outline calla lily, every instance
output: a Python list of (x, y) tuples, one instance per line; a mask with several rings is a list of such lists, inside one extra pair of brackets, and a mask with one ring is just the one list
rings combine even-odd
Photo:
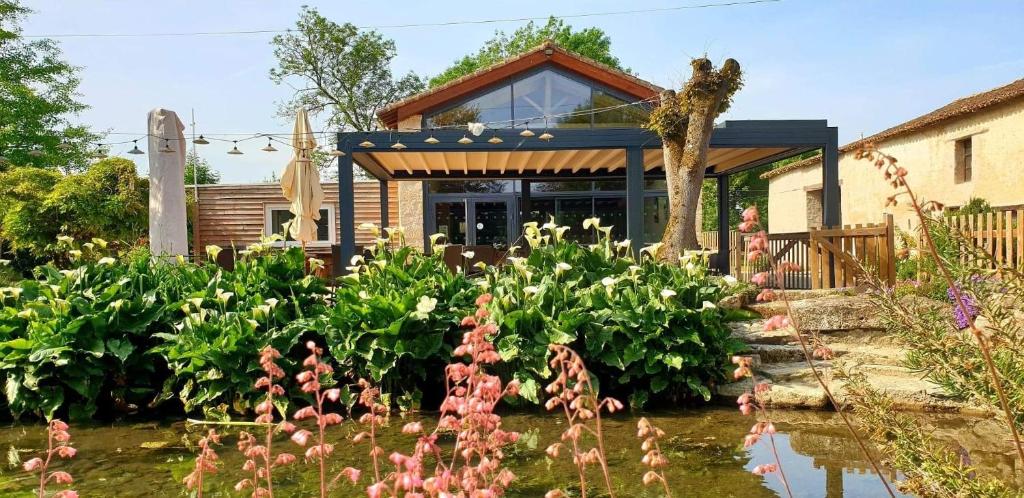
[(101, 238), (95, 237), (96, 238), (92, 238), (92, 242), (97, 246), (101, 248), (106, 248), (108, 244), (109, 243), (105, 240)]
[(483, 270), (487, 268), (487, 264), (486, 263), (482, 261), (479, 261), (473, 265), (475, 267), (479, 269)]
[(316, 258), (309, 258), (309, 263), (310, 271), (315, 271), (324, 268), (325, 264), (324, 260)]
[(0, 266), (9, 266), (11, 262), (10, 260), (4, 259), (0, 259)]
[(72, 250), (68, 251), (68, 253), (72, 258), (73, 259), (77, 259), (81, 257), (82, 255), (82, 251), (78, 250)]
[(583, 229), (586, 230), (592, 227), (596, 229), (600, 227), (600, 217), (592, 217), (584, 220), (582, 224)]
[(556, 241), (560, 241), (563, 239), (565, 232), (569, 230), (571, 228), (567, 226), (560, 226), (562, 227), (557, 227), (555, 230), (555, 239)]
[(437, 299), (427, 296), (422, 296), (418, 302), (416, 307), (416, 311), (417, 315), (425, 319), (430, 313), (436, 309)]
[(116, 263), (115, 259), (111, 257), (104, 257), (100, 259), (99, 258), (98, 263), (100, 265), (112, 265)]
[(641, 249), (640, 252), (641, 258), (644, 253), (648, 253), (652, 259), (657, 259), (658, 255), (664, 244), (660, 242), (649, 245)]
[(430, 244), (433, 246), (438, 245), (438, 241), (443, 238), (446, 238), (446, 234), (442, 233), (436, 233), (429, 236)]
[(523, 287), (523, 290), (524, 294), (529, 295), (533, 295), (538, 293), (540, 289), (536, 286), (525, 286), (527, 287)]
[(352, 266), (356, 266), (364, 263), (365, 262), (365, 258), (361, 255), (353, 255), (350, 260), (350, 265)]
[(58, 243), (69, 244), (73, 243), (74, 242), (74, 238), (70, 236), (62, 235), (61, 235), (57, 237), (57, 239)]
[(738, 279), (735, 277), (731, 275), (726, 275), (722, 277), (722, 281), (728, 286), (733, 286), (737, 284), (738, 284)]
[(87, 242), (87, 243), (82, 244), (82, 247), (90, 251), (94, 249), (95, 246), (96, 245), (91, 242)]
[(472, 259), (476, 256), (474, 251), (465, 251), (461, 253), (462, 257), (463, 257), (467, 259)]
[(572, 266), (567, 263), (563, 262), (558, 262), (555, 266), (555, 271), (556, 275), (572, 269)]
[(380, 230), (379, 228), (375, 223), (365, 222), (360, 224), (358, 228), (362, 230), (366, 230), (371, 232), (375, 237), (380, 235)]
[(606, 287), (610, 287), (615, 285), (617, 281), (614, 278), (610, 277), (604, 277), (601, 281), (602, 285)]
[(706, 300), (702, 302), (702, 307), (701, 305), (700, 311), (717, 308), (717, 306), (713, 303), (709, 301)]
[(545, 223), (541, 226), (542, 229), (546, 229), (551, 230), (557, 228), (558, 225), (555, 222), (554, 216), (550, 216), (549, 221)]
[(207, 245), (206, 248), (206, 252), (211, 260), (216, 261), (218, 257), (222, 250), (222, 248), (216, 245)]
[(660, 294), (662, 298), (667, 299), (671, 297), (676, 296), (677, 294), (674, 290), (665, 288), (660, 293)]

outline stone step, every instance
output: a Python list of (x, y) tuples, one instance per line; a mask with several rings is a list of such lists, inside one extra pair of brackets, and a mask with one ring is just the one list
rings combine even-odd
[(746, 308), (766, 318), (777, 315), (787, 314), (791, 309), (801, 327), (806, 330), (823, 330), (883, 329), (883, 324), (874, 303), (864, 295), (825, 295), (825, 296), (796, 300), (785, 301), (780, 298), (769, 302), (748, 304)]
[(792, 332), (787, 330), (782, 330), (764, 331), (764, 320), (754, 320), (750, 321), (732, 322), (728, 324), (733, 336), (749, 344), (776, 344), (774, 345), (786, 344), (795, 341)]

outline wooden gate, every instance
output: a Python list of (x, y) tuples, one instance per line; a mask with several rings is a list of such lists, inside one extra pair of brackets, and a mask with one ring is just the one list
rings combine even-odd
[(991, 268), (1001, 265), (1012, 266), (1024, 266), (1024, 209), (1015, 210), (1008, 210), (968, 215), (958, 215), (954, 214), (948, 217), (947, 221), (953, 229), (960, 231), (978, 248), (983, 250), (992, 257)]
[(875, 272), (886, 285), (894, 286), (896, 279), (896, 262), (894, 246), (894, 227), (892, 215), (886, 215), (885, 222), (881, 224), (857, 225), (811, 230), (809, 234), (809, 255), (808, 270), (812, 289), (823, 289), (855, 286), (862, 277), (863, 269)]

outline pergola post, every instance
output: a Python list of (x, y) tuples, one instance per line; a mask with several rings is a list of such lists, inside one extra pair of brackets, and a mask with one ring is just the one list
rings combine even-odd
[(826, 142), (823, 147), (822, 178), (822, 221), (824, 227), (841, 226), (841, 202), (838, 169), (838, 129), (829, 127)]
[(531, 181), (526, 179), (520, 181), (521, 189), (521, 215), (519, 220), (520, 225), (529, 221), (534, 221), (530, 219), (530, 214), (532, 210), (531, 187)]
[(355, 252), (355, 226), (353, 157), (350, 145), (346, 139), (344, 142), (339, 141), (339, 147), (344, 154), (338, 158), (339, 207), (338, 212), (340, 228), (339, 252), (341, 265), (348, 265)]
[(385, 228), (390, 226), (389, 213), (389, 186), (387, 180), (383, 179), (379, 179), (380, 213), (380, 219), (381, 227)]
[(729, 175), (724, 174), (717, 177), (718, 211), (718, 254), (717, 265), (719, 272), (723, 275), (730, 274), (730, 249), (729, 245), (730, 239), (730, 215)]
[(632, 243), (634, 253), (638, 258), (639, 250), (644, 246), (643, 215), (644, 169), (643, 158), (643, 149), (639, 147), (627, 147), (626, 152), (626, 203), (627, 237)]

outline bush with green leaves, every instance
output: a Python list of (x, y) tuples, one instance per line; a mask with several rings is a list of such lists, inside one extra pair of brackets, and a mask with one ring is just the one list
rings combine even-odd
[(71, 264), (67, 270), (51, 264), (36, 268), (36, 277), (0, 290), (0, 364), (9, 411), (16, 415), (28, 413), (51, 417), (61, 409), (74, 418), (88, 418), (100, 410), (107, 412), (132, 412), (152, 407), (177, 396), (189, 412), (198, 407), (244, 411), (251, 406), (254, 392), (250, 373), (256, 366), (257, 352), (269, 343), (285, 352), (302, 332), (285, 326), (308, 313), (323, 314), (327, 292), (322, 280), (305, 275), (301, 250), (269, 251), (266, 244), (253, 245), (230, 272), (210, 265), (166, 261), (141, 250), (114, 257), (104, 249), (106, 242), (98, 239), (80, 245), (64, 236), (59, 243)]
[(530, 246), (526, 257), (509, 256), (509, 264), (488, 269), (483, 287), (495, 297), (490, 308), (501, 331), (495, 341), (504, 363), (511, 366), (510, 374), (521, 380), (523, 397), (536, 402), (539, 398), (538, 388), (551, 374), (546, 363), (548, 344), (566, 344), (579, 351), (591, 371), (596, 374), (604, 391), (612, 395), (628, 395), (634, 406), (643, 406), (652, 395), (663, 400), (696, 396), (705, 400), (712, 396), (708, 386), (725, 379), (725, 369), (731, 355), (743, 349), (742, 343), (730, 336), (725, 312), (715, 304), (728, 294), (734, 280), (711, 278), (700, 255), (690, 255), (679, 265), (658, 262), (659, 243), (640, 250), (640, 261), (633, 260), (629, 241), (615, 242), (610, 239), (611, 227), (602, 227), (596, 218), (584, 221), (584, 229), (593, 229), (599, 243), (585, 247), (562, 238), (567, 229), (550, 222), (539, 228), (535, 222), (526, 225), (524, 238)]
[(339, 280), (334, 296), (334, 306), (323, 316), (304, 325), (325, 338), (328, 351), (340, 368), (354, 378), (367, 378), (393, 396), (405, 408), (419, 404), (421, 393), (443, 392), (443, 369), (461, 338), (460, 320), (473, 311), (473, 302), (479, 293), (472, 282), (462, 274), (451, 272), (445, 265), (439, 252), (427, 255), (401, 243), (401, 232), (391, 228), (383, 239), (376, 227), (366, 226), (379, 236), (367, 259), (362, 256), (352, 258), (349, 275)]

